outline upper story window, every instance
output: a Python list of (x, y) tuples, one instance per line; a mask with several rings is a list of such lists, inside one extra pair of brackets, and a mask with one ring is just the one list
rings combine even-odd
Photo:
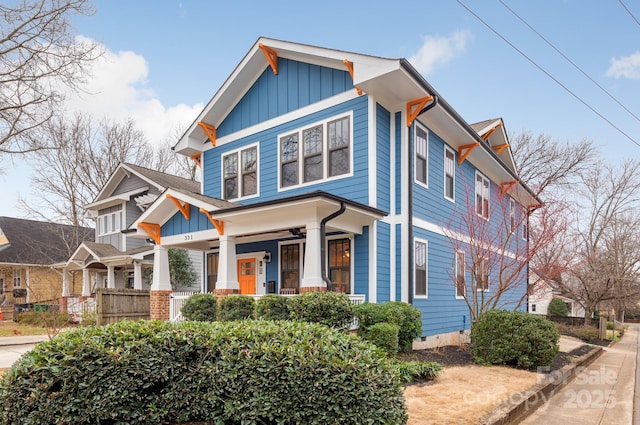
[(455, 154), (453, 150), (445, 146), (444, 155), (444, 197), (449, 200), (454, 201), (455, 187)]
[(415, 180), (420, 183), (428, 187), (428, 131), (418, 125), (416, 125), (415, 138)]
[(490, 182), (487, 177), (476, 171), (475, 195), (476, 197), (476, 213), (480, 216), (486, 219), (489, 219)]
[(414, 293), (415, 297), (419, 297), (426, 298), (428, 295), (428, 282), (427, 273), (428, 269), (427, 254), (427, 242), (425, 241), (415, 240), (414, 265)]
[(456, 251), (455, 275), (456, 293), (456, 298), (463, 298), (466, 294), (466, 289), (465, 266), (465, 253), (462, 251)]
[(279, 137), (280, 188), (287, 188), (307, 184), (322, 180), (349, 174), (351, 170), (352, 145), (351, 134), (351, 116), (347, 116), (316, 124)]
[(120, 232), (122, 229), (122, 211), (117, 211), (104, 214), (100, 214), (98, 217), (98, 235), (101, 236)]
[(526, 209), (523, 208), (522, 211), (523, 216), (522, 221), (522, 239), (526, 241), (527, 239), (528, 241), (528, 215)]
[(487, 258), (478, 258), (476, 262), (474, 271), (476, 282), (476, 290), (479, 291), (485, 291), (485, 292), (489, 290), (489, 262)]
[(257, 167), (258, 161), (258, 152), (257, 145), (256, 145), (224, 154), (222, 159), (223, 177), (223, 193), (224, 199), (234, 199), (247, 197), (257, 194), (258, 186), (258, 171)]

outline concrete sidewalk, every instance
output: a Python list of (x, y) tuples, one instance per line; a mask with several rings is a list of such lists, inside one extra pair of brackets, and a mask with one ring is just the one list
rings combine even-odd
[(577, 374), (575, 378), (544, 403), (534, 412), (520, 423), (524, 425), (542, 424), (549, 425), (587, 425), (596, 424), (619, 425), (633, 425), (633, 419), (636, 366), (638, 354), (638, 326), (630, 325), (621, 340), (605, 350), (596, 360)]

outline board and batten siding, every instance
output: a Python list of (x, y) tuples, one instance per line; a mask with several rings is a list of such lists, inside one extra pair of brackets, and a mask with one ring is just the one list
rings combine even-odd
[(123, 179), (117, 186), (111, 195), (113, 196), (128, 192), (148, 186), (152, 186), (148, 182), (133, 174), (128, 177)]
[(353, 83), (349, 74), (346, 70), (338, 70), (282, 58), (278, 58), (278, 75), (275, 75), (268, 65), (263, 72), (217, 128), (217, 137), (222, 137), (259, 123), (267, 121), (271, 119), (312, 104), (348, 90), (353, 89)]
[(189, 204), (190, 212), (190, 220), (186, 220), (180, 211), (178, 211), (168, 220), (161, 226), (161, 236), (171, 236), (212, 229), (214, 226), (204, 214), (199, 211), (199, 208), (193, 205)]

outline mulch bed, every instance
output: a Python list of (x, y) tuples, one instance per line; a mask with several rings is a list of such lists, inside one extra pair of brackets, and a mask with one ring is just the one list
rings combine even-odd
[[(402, 354), (397, 355), (403, 360), (415, 360), (427, 362), (436, 362), (445, 367), (452, 366), (464, 366), (474, 364), (473, 357), (467, 347), (449, 346), (444, 346), (434, 349), (429, 349), (415, 350), (410, 353)], [(567, 353), (561, 352), (557, 355), (549, 369), (549, 371), (557, 370), (568, 364), (572, 363), (576, 358), (581, 356), (590, 351), (592, 347), (585, 344)], [(608, 346), (612, 341), (601, 341), (597, 345)]]

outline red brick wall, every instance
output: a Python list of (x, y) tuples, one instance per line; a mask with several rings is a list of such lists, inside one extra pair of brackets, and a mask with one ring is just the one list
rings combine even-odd
[(161, 291), (150, 291), (150, 319), (153, 320), (165, 320), (165, 321), (170, 319), (170, 297), (173, 291), (169, 290), (165, 290)]

